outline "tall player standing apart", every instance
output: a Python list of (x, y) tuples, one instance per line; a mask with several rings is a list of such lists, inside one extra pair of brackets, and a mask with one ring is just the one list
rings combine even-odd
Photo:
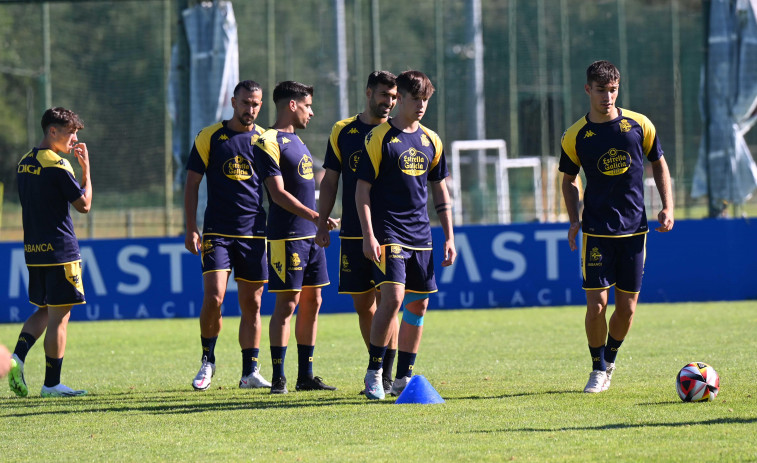
[[(187, 176), (185, 190), (186, 248), (195, 255), (201, 254), (204, 294), (200, 317), (202, 365), (191, 385), (197, 390), (207, 390), (216, 369), (215, 346), (222, 327), (221, 309), (231, 271), (235, 271), (241, 315), (238, 338), (242, 354), (242, 376), (239, 383), (240, 388), (271, 387), (259, 372), (258, 356), (262, 328), (260, 315), (261, 299), (264, 283), (268, 280), (265, 234), (266, 213), (262, 205), (263, 188), (260, 178), (254, 171), (253, 147), (263, 130), (255, 122), (262, 105), (262, 90), (259, 84), (249, 79), (236, 84), (231, 103), (234, 113), (231, 119), (204, 128), (197, 136), (187, 164)], [(204, 215), (204, 227), (201, 239), (196, 222), (199, 188), (203, 175), (207, 175), (208, 202)]]
[[(559, 170), (563, 173), (562, 190), (570, 221), (568, 236), (570, 249), (577, 250), (576, 238), (580, 229), (583, 233), (582, 256), (583, 286), (587, 296), (585, 327), (593, 368), (584, 392), (597, 393), (610, 388), (617, 352), (630, 330), (641, 287), (648, 228), (643, 192), (644, 157), (651, 162), (654, 179), (662, 201), (662, 209), (658, 214), (659, 232), (669, 232), (674, 226), (674, 209), (669, 170), (657, 137), (654, 125), (642, 114), (615, 107), (621, 78), (618, 69), (607, 61), (595, 61), (587, 70), (586, 92), (589, 97), (590, 111), (563, 134)], [(579, 219), (579, 190), (577, 176), (583, 166), (586, 182), (582, 220)], [(615, 309), (608, 324), (606, 318), (609, 290), (614, 285)]]
[[(264, 182), (269, 195), (269, 214), (267, 228), (269, 271), (270, 275), (269, 291), (276, 293), (276, 302), (269, 328), (270, 346), (273, 369), (271, 394), (287, 394), (284, 364), (290, 332), (290, 320), (299, 304), (295, 327), (298, 352), (298, 377), (295, 390), (335, 390), (336, 388), (325, 384), (321, 378), (313, 375), (313, 358), (317, 332), (318, 313), (321, 305), (321, 287), (329, 284), (324, 248), (315, 244), (316, 224), (320, 216), (315, 210), (315, 185), (312, 156), (295, 131), (306, 127), (313, 114), (312, 107), (313, 87), (292, 81), (278, 83), (272, 94), (277, 113), (276, 121), (272, 128), (265, 131), (255, 145), (255, 160), (258, 173)], [(333, 229), (338, 225), (336, 220), (327, 218), (328, 229)]]
[[(46, 363), (44, 384), (41, 389), (41, 397), (63, 397), (84, 395), (86, 391), (72, 389), (60, 382), (61, 369), (67, 340), (67, 327), (73, 305), (85, 303), (82, 278), (80, 250), (70, 214), (70, 203), (79, 212), (86, 213), (90, 210), (92, 195), (89, 155), (86, 144), (78, 141), (77, 132), (84, 127), (77, 114), (60, 106), (45, 111), (41, 121), (44, 137), (40, 145), (27, 153), (18, 163), (17, 176), (23, 223), (25, 259), (29, 272), (29, 302), (39, 307), (24, 323), (12, 357), (9, 378), (10, 389), (19, 397), (28, 396), (28, 389), (24, 376), (24, 363), (29, 350), (46, 329), (44, 344)], [(77, 183), (71, 164), (57, 153), (72, 153), (82, 169), (82, 181)]]
[[(397, 99), (396, 76), (386, 71), (374, 71), (369, 76), (366, 89), (365, 110), (357, 115), (334, 123), (327, 146), (324, 164), (325, 174), (320, 186), (319, 209), (320, 218), (315, 242), (324, 248), (329, 246), (330, 240), (326, 219), (332, 211), (336, 198), (340, 175), (343, 183), (342, 200), (342, 216), (340, 240), (339, 294), (351, 294), (354, 307), (358, 315), (360, 330), (367, 348), (370, 344), (371, 323), (376, 309), (376, 301), (380, 294), (376, 291), (373, 276), (373, 263), (363, 255), (361, 226), (355, 205), (356, 172), (358, 161), (368, 159), (364, 154), (364, 139), (368, 132), (376, 126), (387, 121)], [(390, 329), (391, 335), (383, 361), (383, 384), (386, 394), (390, 391), (392, 380), (392, 370), (396, 354), (398, 322), (394, 317)]]
[(434, 88), (427, 76), (419, 71), (405, 71), (397, 77), (398, 100), (396, 117), (374, 128), (365, 138), (365, 148), (369, 159), (359, 163), (356, 202), (363, 235), (363, 250), (365, 257), (375, 262), (374, 279), (381, 292), (381, 298), (372, 322), (369, 351), (369, 363), (365, 377), (366, 397), (370, 399), (382, 399), (386, 396), (382, 384), (382, 363), (391, 332), (391, 325), (404, 301), (404, 310), (398, 338), (397, 373), (391, 389), (391, 395), (399, 395), (410, 379), (421, 340), (424, 316), (428, 306), (429, 294), (437, 291), (434, 273), (430, 224), (427, 212), (427, 183), (430, 182), (433, 200), (445, 237), (443, 266), (451, 265), (456, 257), (449, 196), (445, 181), (448, 174), (442, 143), (436, 133), (420, 124)]

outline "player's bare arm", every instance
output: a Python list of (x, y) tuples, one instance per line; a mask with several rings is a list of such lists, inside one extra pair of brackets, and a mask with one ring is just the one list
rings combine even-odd
[(672, 187), (669, 169), (664, 157), (652, 162), (653, 175), (662, 203), (662, 209), (658, 214), (658, 220), (661, 225), (655, 229), (659, 232), (667, 232), (672, 230), (674, 223), (674, 203), (672, 193)]
[(319, 216), (317, 232), (315, 240), (316, 244), (325, 248), (330, 245), (330, 238), (329, 231), (334, 228), (329, 228), (328, 220), (323, 218), (328, 218), (333, 209), (337, 195), (340, 173), (334, 170), (327, 168), (320, 184), (319, 207)]
[(194, 255), (198, 255), (200, 247), (200, 233), (196, 221), (196, 216), (198, 201), (198, 196), (199, 188), (203, 175), (192, 170), (188, 170), (185, 184), (184, 207), (186, 228), (185, 243), (185, 248)]
[(380, 261), (381, 253), (381, 248), (373, 233), (371, 215), (371, 210), (370, 193), (372, 185), (364, 180), (358, 179), (356, 189), (356, 205), (363, 236), (363, 252), (366, 258), (376, 262)]
[(578, 183), (576, 175), (563, 174), (562, 187), (562, 191), (570, 223), (570, 227), (568, 233), (568, 240), (571, 251), (577, 250), (576, 238), (581, 227), (579, 216), (579, 199), (580, 195)]
[[(300, 217), (317, 224), (319, 219), (319, 213), (302, 204), (297, 198), (285, 190), (282, 177), (277, 175), (266, 178), (265, 183), (272, 200), (278, 205), (287, 211)], [(330, 231), (338, 227), (339, 219), (334, 219), (329, 216), (326, 220), (326, 225)]]
[(88, 213), (91, 207), (92, 195), (92, 187), (90, 171), (90, 165), (88, 151), (86, 144), (81, 142), (76, 143), (72, 149), (72, 153), (82, 169), (82, 178), (81, 185), (84, 190), (83, 195), (75, 201), (72, 204), (77, 211), (81, 213)]
[(457, 254), (454, 239), (454, 232), (452, 224), (451, 206), (451, 202), (445, 179), (440, 181), (431, 183), (432, 196), (435, 209), (445, 236), (444, 253), (444, 259), (441, 264), (444, 268), (454, 263)]

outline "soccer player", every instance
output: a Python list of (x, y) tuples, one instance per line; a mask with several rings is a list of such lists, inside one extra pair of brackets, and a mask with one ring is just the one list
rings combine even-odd
[[(230, 273), (234, 268), (241, 314), (238, 337), (242, 355), (242, 373), (239, 388), (259, 388), (270, 387), (270, 383), (261, 376), (258, 360), (262, 327), (260, 315), (261, 299), (264, 284), (268, 278), (266, 258), (265, 226), (266, 214), (262, 205), (263, 187), (259, 176), (255, 174), (253, 147), (263, 130), (255, 121), (262, 105), (262, 89), (257, 82), (246, 80), (237, 84), (230, 102), (235, 114), (229, 119), (204, 128), (197, 136), (187, 164), (187, 176), (185, 188), (186, 248), (195, 255), (201, 254), (204, 295), (199, 319), (202, 349), (201, 368), (192, 382), (195, 390), (207, 390), (216, 369), (215, 346), (222, 327), (221, 305), (224, 299)], [(199, 188), (203, 175), (207, 175), (208, 202), (204, 215), (202, 242), (196, 222)]]
[[(305, 129), (313, 114), (312, 107), (313, 87), (292, 80), (278, 83), (273, 92), (273, 98), (277, 114), (275, 124), (259, 138), (254, 149), (257, 173), (263, 180), (269, 196), (269, 214), (267, 226), (268, 256), (270, 278), (268, 291), (276, 293), (275, 307), (269, 326), (270, 346), (273, 370), (271, 394), (287, 394), (284, 364), (290, 332), (290, 322), (295, 310), (299, 306), (295, 327), (298, 352), (298, 377), (295, 390), (336, 390), (333, 386), (326, 385), (320, 377), (313, 375), (313, 357), (317, 332), (317, 320), (321, 302), (321, 287), (329, 284), (324, 248), (315, 244), (316, 224), (320, 216), (315, 210), (315, 185), (312, 156), (306, 146), (297, 135), (296, 130)], [(328, 229), (333, 229), (338, 225), (336, 220), (327, 218)]]
[[(320, 217), (315, 242), (322, 247), (329, 247), (330, 238), (326, 219), (332, 211), (336, 198), (340, 175), (343, 183), (339, 283), (339, 294), (351, 294), (354, 307), (358, 315), (360, 330), (367, 348), (370, 344), (371, 323), (376, 309), (376, 300), (380, 294), (375, 290), (372, 272), (373, 263), (364, 257), (362, 249), (362, 234), (355, 204), (355, 189), (357, 181), (357, 164), (363, 156), (364, 140), (367, 133), (376, 126), (387, 121), (397, 99), (396, 76), (386, 71), (374, 71), (369, 76), (366, 89), (366, 99), (364, 111), (357, 115), (337, 122), (333, 127), (327, 146), (324, 164), (325, 173), (320, 185), (319, 210)], [(392, 319), (390, 341), (383, 359), (383, 384), (386, 394), (391, 390), (393, 365), (396, 354), (398, 322), (396, 316)]]
[(369, 132), (365, 139), (365, 148), (368, 158), (358, 164), (357, 174), (356, 203), (363, 236), (363, 250), (365, 257), (374, 262), (374, 279), (382, 294), (371, 327), (368, 368), (364, 379), (366, 397), (375, 401), (386, 396), (382, 384), (382, 363), (389, 340), (391, 323), (404, 301), (404, 310), (398, 337), (397, 371), (391, 390), (391, 395), (399, 395), (406, 386), (411, 376), (420, 343), (429, 294), (437, 291), (434, 274), (431, 231), (427, 209), (427, 183), (430, 183), (434, 203), (445, 237), (443, 266), (451, 266), (456, 256), (449, 196), (444, 178), (449, 175), (442, 144), (437, 134), (420, 124), (434, 89), (428, 77), (420, 71), (405, 71), (396, 78), (398, 94), (397, 115)]
[[(22, 211), (25, 259), (29, 272), (29, 299), (38, 308), (24, 323), (12, 357), (9, 378), (10, 389), (19, 397), (28, 396), (28, 389), (24, 376), (24, 364), (28, 352), (39, 337), (46, 331), (44, 342), (46, 364), (44, 384), (41, 389), (41, 397), (63, 397), (85, 395), (86, 391), (73, 389), (61, 383), (60, 378), (67, 337), (67, 327), (73, 305), (85, 303), (81, 266), (81, 256), (70, 213), (70, 205), (83, 214), (89, 212), (92, 200), (92, 188), (89, 155), (86, 144), (78, 141), (77, 132), (84, 127), (78, 115), (72, 111), (61, 107), (47, 109), (40, 120), (44, 136), (41, 144), (24, 155), (18, 164), (17, 173), (18, 188)], [(57, 153), (72, 153), (82, 169), (81, 184), (77, 181), (70, 163)]]
[[(619, 108), (615, 105), (620, 85), (620, 72), (609, 61), (596, 61), (588, 67), (585, 91), (589, 98), (590, 111), (563, 134), (559, 170), (563, 172), (562, 189), (570, 222), (568, 237), (570, 250), (577, 250), (576, 238), (580, 229), (583, 233), (582, 256), (583, 287), (587, 297), (585, 327), (593, 368), (584, 392), (597, 393), (610, 388), (617, 352), (630, 330), (641, 287), (648, 227), (643, 194), (644, 157), (650, 161), (655, 182), (662, 201), (662, 209), (657, 216), (660, 226), (655, 229), (659, 232), (669, 232), (674, 226), (674, 211), (669, 170), (653, 124), (642, 114)], [(583, 218), (579, 220), (579, 189), (577, 176), (582, 166), (586, 177)], [(614, 286), (615, 308), (608, 325), (606, 318), (609, 290)]]

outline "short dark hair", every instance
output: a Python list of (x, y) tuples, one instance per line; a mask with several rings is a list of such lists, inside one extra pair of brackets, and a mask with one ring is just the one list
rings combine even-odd
[(397, 77), (390, 72), (381, 70), (383, 71), (373, 71), (369, 76), (366, 87), (375, 90), (379, 84), (385, 85), (391, 88), (396, 87), (396, 81)]
[(313, 96), (313, 87), (294, 81), (284, 81), (277, 84), (273, 91), (273, 99), (274, 103), (284, 100), (300, 100), (308, 96)]
[(404, 94), (409, 94), (416, 98), (428, 99), (434, 93), (435, 89), (430, 80), (423, 72), (414, 70), (403, 71), (397, 78), (396, 81), (398, 91)]
[(84, 126), (78, 115), (72, 111), (61, 107), (46, 109), (42, 117), (41, 122), (43, 133), (46, 133), (48, 128), (53, 125), (71, 129), (79, 130), (84, 128)]
[(600, 85), (605, 85), (611, 82), (620, 82), (620, 73), (617, 67), (609, 61), (603, 60), (597, 60), (588, 67), (586, 72), (587, 80), (587, 84), (591, 85), (594, 82)]
[(235, 87), (233, 93), (236, 97), (240, 89), (244, 89), (250, 92), (261, 91), (262, 93), (262, 88), (260, 84), (255, 81), (251, 80), (245, 80), (239, 82)]

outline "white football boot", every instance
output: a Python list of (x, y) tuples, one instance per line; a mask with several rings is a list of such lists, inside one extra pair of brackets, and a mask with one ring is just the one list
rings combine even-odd
[(400, 395), (404, 390), (411, 378), (411, 376), (407, 376), (400, 378), (395, 378), (392, 384), (391, 391), (391, 395), (396, 397)]
[(584, 393), (598, 393), (604, 391), (606, 387), (604, 387), (607, 377), (606, 371), (597, 370), (593, 370), (590, 374), (589, 380), (584, 389)]
[(43, 385), (41, 391), (41, 397), (47, 398), (58, 397), (72, 397), (86, 395), (88, 391), (84, 390), (74, 390), (67, 386), (60, 383), (57, 385), (52, 387), (48, 387)]
[(385, 392), (383, 387), (382, 374), (382, 370), (381, 368), (377, 370), (367, 370), (364, 380), (365, 386), (365, 394), (368, 399), (375, 400), (383, 400), (385, 397)]
[(602, 390), (606, 390), (610, 388), (612, 376), (615, 369), (615, 363), (607, 363), (606, 366), (606, 379)]
[(239, 383), (239, 387), (244, 389), (249, 388), (270, 388), (272, 384), (262, 376), (259, 371), (259, 367), (255, 367), (252, 372), (248, 375), (241, 378)]
[(210, 386), (212, 378), (215, 372), (215, 364), (209, 362), (204, 358), (201, 367), (193, 381), (192, 385), (195, 390), (207, 390)]

